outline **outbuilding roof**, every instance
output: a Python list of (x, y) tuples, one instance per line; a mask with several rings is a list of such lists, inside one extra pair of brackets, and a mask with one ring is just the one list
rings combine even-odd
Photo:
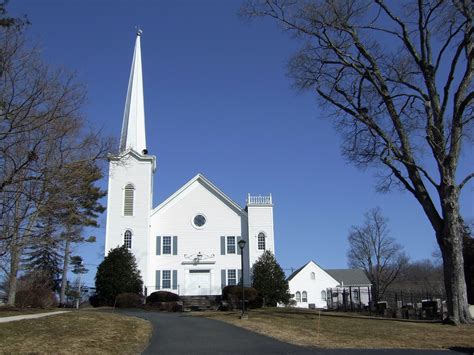
[(291, 274), (287, 279), (287, 281), (289, 281), (295, 277), (302, 269), (308, 265), (311, 261), (309, 261), (309, 262), (305, 264), (301, 267), (297, 269), (292, 273)]
[[(367, 286), (371, 285), (371, 283), (365, 274), (363, 270), (359, 269), (324, 269), (320, 268), (324, 271), (331, 277), (338, 282), (343, 286)], [(301, 267), (295, 270), (287, 279), (287, 282), (291, 280), (299, 273), (309, 264), (312, 262), (319, 267), (314, 261), (311, 260), (305, 264)]]
[(356, 286), (366, 285), (370, 285), (371, 283), (365, 274), (363, 270), (359, 269), (325, 269), (326, 272), (343, 285), (345, 286), (358, 285)]

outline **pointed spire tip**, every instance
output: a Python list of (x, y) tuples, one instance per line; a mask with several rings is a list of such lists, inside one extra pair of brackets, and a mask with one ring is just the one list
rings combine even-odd
[(135, 26), (136, 30), (137, 30), (136, 34), (137, 36), (141, 36), (143, 32), (143, 30), (139, 27), (141, 26)]

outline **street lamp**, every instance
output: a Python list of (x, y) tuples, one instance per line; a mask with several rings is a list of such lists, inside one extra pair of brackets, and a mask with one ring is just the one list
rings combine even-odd
[(241, 253), (241, 281), (240, 279), (242, 290), (242, 308), (241, 319), (245, 319), (245, 300), (244, 281), (244, 255), (243, 250), (246, 244), (246, 242), (244, 239), (240, 239), (238, 243)]

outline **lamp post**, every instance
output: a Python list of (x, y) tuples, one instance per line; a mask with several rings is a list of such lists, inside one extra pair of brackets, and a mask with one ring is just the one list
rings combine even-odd
[(245, 300), (244, 281), (244, 255), (243, 250), (247, 242), (243, 239), (241, 239), (238, 243), (241, 253), (241, 281), (240, 279), (242, 290), (242, 308), (241, 319), (245, 319)]

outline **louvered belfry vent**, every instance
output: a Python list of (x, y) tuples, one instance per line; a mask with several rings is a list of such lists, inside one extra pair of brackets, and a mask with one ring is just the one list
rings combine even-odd
[(133, 216), (134, 198), (134, 189), (133, 185), (129, 184), (125, 187), (124, 192), (124, 216)]

